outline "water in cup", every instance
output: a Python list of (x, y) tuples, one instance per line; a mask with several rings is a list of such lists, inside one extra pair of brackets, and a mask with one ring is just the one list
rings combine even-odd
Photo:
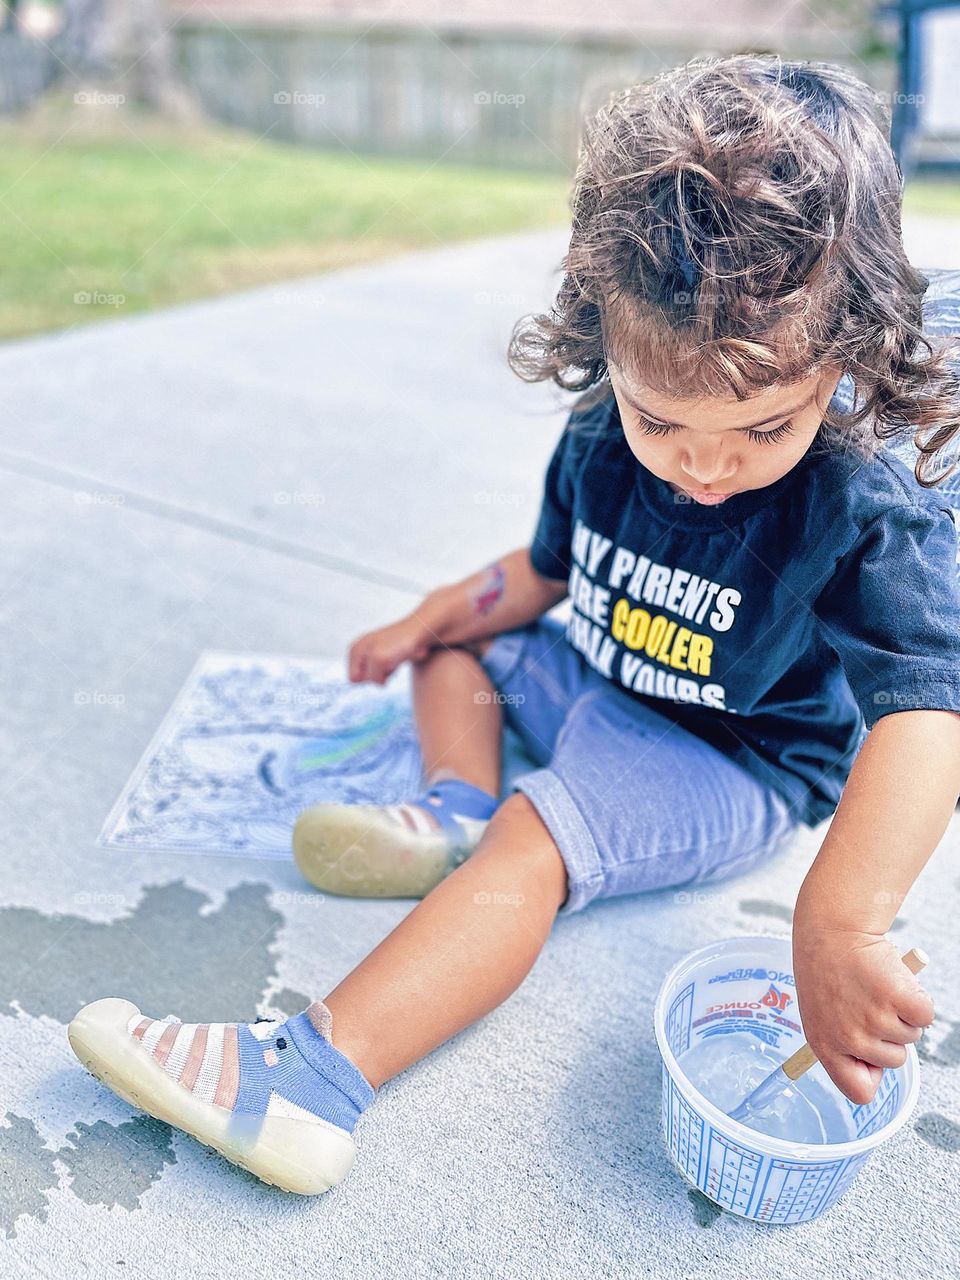
[[(748, 1032), (733, 1032), (704, 1037), (679, 1057), (678, 1062), (684, 1074), (697, 1090), (723, 1111), (729, 1113), (773, 1071), (786, 1059), (787, 1054), (776, 1052)], [(829, 1079), (821, 1078), (821, 1071), (808, 1071), (792, 1084), (767, 1108), (743, 1122), (746, 1126), (775, 1137), (803, 1143), (834, 1143), (850, 1141), (858, 1136), (849, 1105)]]

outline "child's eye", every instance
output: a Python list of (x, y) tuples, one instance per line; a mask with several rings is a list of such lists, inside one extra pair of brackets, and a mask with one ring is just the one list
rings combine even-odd
[(750, 428), (746, 433), (749, 439), (763, 443), (772, 443), (782, 439), (787, 435), (791, 433), (793, 425), (791, 421), (787, 421), (773, 429), (765, 432), (760, 432)]
[[(748, 429), (745, 433), (749, 439), (762, 443), (773, 443), (779, 441), (792, 432), (793, 426), (792, 422), (788, 421), (768, 431), (758, 431), (754, 429)], [(643, 418), (638, 418), (637, 423), (641, 431), (647, 436), (663, 437), (672, 434), (677, 428), (669, 424), (661, 423)]]
[(643, 418), (638, 418), (637, 422), (640, 429), (645, 435), (652, 436), (666, 436), (672, 433), (676, 428), (668, 424), (656, 422)]

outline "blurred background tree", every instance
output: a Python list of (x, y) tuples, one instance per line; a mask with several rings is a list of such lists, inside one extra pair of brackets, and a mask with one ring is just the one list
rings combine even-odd
[(13, 32), (17, 30), (18, 26), (18, 13), (20, 6), (20, 0), (3, 0), (2, 29), (7, 32)]
[(125, 100), (177, 118), (189, 118), (198, 112), (194, 102), (176, 73), (170, 14), (162, 0), (63, 0), (63, 19), (61, 28), (51, 43), (52, 52), (62, 65), (62, 75), (86, 88), (93, 86), (105, 94), (122, 94)]
[[(564, 225), (582, 121), (611, 91), (694, 57), (756, 49), (847, 64), (888, 104), (898, 103), (898, 23), (876, 0), (677, 0), (609, 0), (593, 9), (573, 0), (242, 0), (0, 0), (0, 310), (0, 337), (88, 323), (109, 313), (73, 302), (77, 293), (122, 297), (126, 313), (341, 267), (459, 239)], [(960, 0), (937, 0), (944, 12), (932, 16), (923, 71), (924, 127), (905, 193), (911, 235), (921, 235), (926, 260), (959, 265), (960, 187)]]

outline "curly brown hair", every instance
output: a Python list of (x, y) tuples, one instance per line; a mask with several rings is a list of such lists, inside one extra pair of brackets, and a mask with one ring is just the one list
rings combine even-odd
[(854, 445), (869, 453), (879, 440), (912, 436), (917, 447), (916, 478), (927, 487), (940, 483), (954, 468), (947, 461), (960, 436), (960, 337), (931, 340), (922, 333), (922, 302), (930, 280), (905, 257), (901, 231), (902, 176), (888, 142), (890, 117), (882, 96), (842, 67), (824, 63), (784, 61), (776, 55), (743, 54), (691, 62), (615, 94), (585, 125), (571, 198), (572, 230), (559, 290), (549, 313), (523, 317), (514, 327), (508, 350), (508, 364), (524, 381), (552, 380), (564, 389), (584, 392), (607, 377), (607, 355), (659, 393), (681, 397), (748, 397), (775, 384), (802, 379), (825, 366), (838, 366), (851, 377), (857, 395), (848, 413), (831, 407), (824, 419), (824, 438), (838, 446)]

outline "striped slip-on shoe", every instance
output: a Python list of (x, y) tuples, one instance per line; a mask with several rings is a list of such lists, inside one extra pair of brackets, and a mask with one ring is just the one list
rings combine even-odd
[(69, 1044), (83, 1065), (125, 1102), (189, 1134), (264, 1181), (291, 1192), (312, 1196), (325, 1191), (347, 1175), (355, 1158), (353, 1127), (375, 1093), (361, 1073), (329, 1040), (332, 1023), (327, 1007), (318, 1001), (298, 1016), (277, 1022), (191, 1024), (145, 1017), (133, 1002), (107, 997), (82, 1008), (68, 1027)]
[(423, 897), (474, 851), (498, 803), (489, 794), (459, 780), (437, 782), (420, 800), (411, 803), (379, 806), (344, 804), (320, 804), (307, 809), (298, 818), (293, 831), (293, 856), (301, 873), (314, 887), (336, 894), (361, 897)]

